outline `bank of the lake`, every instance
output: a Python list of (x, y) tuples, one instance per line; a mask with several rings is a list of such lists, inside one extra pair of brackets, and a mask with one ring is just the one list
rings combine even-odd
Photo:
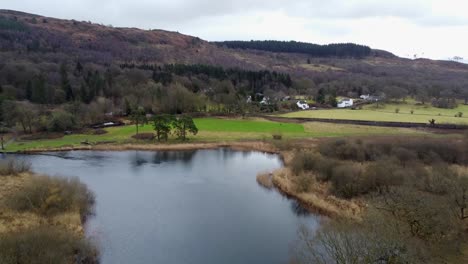
[(94, 244), (85, 237), (84, 223), (92, 210), (93, 202), (93, 194), (87, 190), (86, 186), (75, 180), (58, 179), (36, 174), (29, 171), (29, 165), (16, 159), (5, 160), (0, 156), (0, 264), (27, 263), (97, 263), (98, 251)]
[(58, 152), (21, 156), (32, 162), (34, 171), (53, 175), (76, 176), (96, 193), (96, 216), (89, 219), (87, 225), (87, 234), (102, 244), (103, 263), (114, 263), (118, 260), (126, 262), (143, 263), (158, 261), (162, 263), (216, 263), (286, 263), (290, 256), (290, 248), (296, 239), (298, 228), (304, 224), (315, 230), (321, 221), (319, 216), (307, 213), (295, 200), (286, 199), (281, 193), (264, 189), (255, 183), (255, 175), (262, 171), (272, 171), (281, 168), (283, 163), (278, 155), (248, 151), (238, 151), (223, 149), (172, 151), (85, 151)]

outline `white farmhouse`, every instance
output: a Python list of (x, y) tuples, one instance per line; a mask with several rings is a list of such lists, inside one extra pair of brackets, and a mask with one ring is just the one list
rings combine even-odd
[(308, 104), (307, 103), (302, 101), (298, 101), (296, 104), (300, 109), (305, 110), (309, 109), (310, 108)]
[(354, 103), (353, 99), (344, 99), (340, 101), (339, 100), (337, 107), (339, 108), (343, 108), (352, 107)]

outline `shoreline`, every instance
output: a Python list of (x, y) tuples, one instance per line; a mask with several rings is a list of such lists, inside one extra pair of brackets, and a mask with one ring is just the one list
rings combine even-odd
[[(306, 193), (299, 193), (293, 189), (294, 180), (288, 167), (288, 165), (292, 157), (290, 150), (279, 150), (272, 142), (260, 141), (245, 141), (211, 142), (181, 143), (169, 144), (113, 144), (91, 145), (76, 146), (53, 148), (33, 149), (3, 154), (19, 154), (32, 155), (47, 152), (88, 151), (179, 151), (202, 150), (210, 150), (222, 148), (227, 148), (238, 151), (256, 151), (271, 154), (276, 154), (282, 160), (283, 166), (279, 169), (269, 172), (272, 174), (271, 181), (273, 188), (286, 197), (294, 199), (304, 207), (308, 212), (328, 217), (337, 217), (342, 216), (354, 218), (358, 217), (360, 211), (362, 211), (362, 207), (358, 205), (354, 202), (330, 196), (327, 192), (327, 187), (317, 183), (314, 189)], [(305, 141), (300, 143), (316, 143), (317, 139)], [(289, 176), (284, 176), (285, 172)]]
[(25, 185), (33, 179), (42, 176), (33, 172), (28, 172), (17, 175), (0, 176), (0, 181), (2, 181), (2, 185), (0, 187), (0, 207), (1, 211), (0, 216), (0, 234), (2, 234), (35, 228), (45, 224), (62, 228), (71, 232), (81, 237), (84, 237), (85, 221), (81, 217), (79, 212), (75, 210), (61, 213), (51, 217), (38, 214), (31, 212), (20, 212), (10, 209), (4, 205), (4, 199), (13, 193), (24, 188)]
[(186, 143), (164, 144), (109, 144), (93, 145), (71, 146), (67, 146), (55, 148), (41, 148), (12, 152), (0, 152), (4, 154), (34, 154), (44, 152), (54, 152), (77, 151), (125, 151), (130, 150), (153, 151), (177, 151), (200, 150), (224, 148), (228, 148), (241, 151), (256, 151), (274, 154), (280, 154), (280, 152), (270, 143), (262, 141), (234, 141), (232, 142), (208, 142)]

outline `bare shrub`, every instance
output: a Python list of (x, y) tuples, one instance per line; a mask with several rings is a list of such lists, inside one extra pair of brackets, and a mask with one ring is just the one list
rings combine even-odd
[(351, 198), (360, 194), (364, 192), (362, 183), (363, 179), (363, 173), (362, 169), (355, 165), (351, 163), (343, 163), (333, 169), (332, 175), (330, 179), (333, 184), (333, 188), (332, 191), (337, 195), (346, 198)]
[(275, 140), (282, 140), (282, 138), (283, 138), (281, 133), (274, 133), (273, 135), (272, 133), (272, 138)]
[(91, 242), (81, 238), (72, 233), (60, 230), (50, 227), (41, 227), (34, 230), (28, 230), (15, 233), (11, 233), (0, 235), (0, 263), (5, 264), (15, 264), (19, 263), (38, 264), (46, 263), (51, 264), (76, 263), (85, 264), (91, 264), (98, 263), (98, 253), (96, 248)]
[(418, 259), (414, 253), (415, 249), (415, 245), (411, 245), (399, 235), (398, 227), (389, 223), (384, 219), (380, 219), (366, 220), (361, 224), (343, 220), (333, 220), (327, 223), (317, 232), (313, 232), (305, 227), (301, 227), (299, 231), (299, 239), (294, 249), (295, 254), (293, 263), (305, 263), (328, 264), (337, 263), (341, 264), (354, 263), (362, 263), (366, 264), (379, 263), (417, 263), (422, 259)]
[(92, 213), (92, 207), (94, 203), (94, 194), (82, 183), (77, 179), (62, 178), (43, 176), (35, 176), (28, 181), (23, 188), (8, 197), (6, 202), (7, 206), (14, 210), (21, 211), (29, 211), (43, 215), (54, 215), (59, 213), (77, 210), (83, 218)]
[(400, 156), (401, 160), (408, 158), (420, 160), (428, 164), (441, 160), (448, 163), (459, 164), (468, 164), (468, 149), (463, 147), (461, 143), (454, 139), (418, 138), (405, 139), (399, 138), (385, 138), (381, 139), (368, 139), (364, 142), (348, 139), (341, 139), (333, 141), (324, 142), (319, 145), (319, 151), (323, 156), (344, 160), (363, 161), (375, 161), (387, 156)]
[(321, 160), (322, 159), (320, 155), (310, 151), (299, 151), (294, 154), (294, 157), (291, 162), (291, 167), (294, 173), (297, 175), (305, 171), (311, 171), (317, 168)]
[(363, 193), (375, 192), (382, 193), (388, 190), (390, 186), (399, 186), (403, 184), (405, 179), (405, 176), (409, 176), (408, 170), (405, 171), (390, 160), (382, 160), (370, 165), (366, 170), (364, 177), (362, 179), (362, 189)]
[(29, 172), (31, 168), (31, 164), (27, 161), (22, 159), (17, 159), (9, 158), (11, 159), (1, 160), (0, 163), (0, 176), (17, 175), (21, 173), (28, 172)]
[(418, 238), (425, 241), (438, 242), (454, 239), (461, 233), (462, 226), (457, 216), (454, 212), (448, 197), (428, 193), (420, 191), (404, 186), (405, 187), (392, 187), (389, 192), (375, 198), (374, 203), (376, 208), (388, 214), (397, 221), (407, 226), (410, 236)]

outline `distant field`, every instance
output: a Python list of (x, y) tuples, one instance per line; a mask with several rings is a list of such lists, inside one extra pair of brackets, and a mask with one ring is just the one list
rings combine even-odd
[[(190, 135), (191, 142), (212, 141), (256, 140), (271, 139), (273, 133), (279, 133), (285, 138), (302, 138), (325, 137), (358, 136), (367, 135), (388, 135), (403, 134), (426, 135), (427, 133), (422, 131), (411, 129), (378, 127), (311, 122), (303, 124), (273, 122), (261, 119), (232, 119), (210, 118), (195, 119), (196, 126), (200, 129), (198, 135), (194, 136)], [(87, 141), (91, 143), (104, 142), (148, 144), (148, 142), (142, 141), (136, 141), (130, 137), (135, 134), (135, 126), (125, 126), (105, 129), (109, 132), (103, 135), (87, 135), (81, 134), (64, 136), (63, 138), (48, 140), (22, 141), (17, 141), (7, 146), (6, 150), (11, 152), (32, 149), (55, 148), (69, 146), (79, 146), (83, 141)], [(139, 132), (154, 132), (152, 125), (146, 125), (139, 128)], [(179, 142), (172, 137), (169, 143)]]
[[(361, 110), (342, 109), (302, 111), (284, 114), (283, 117), (289, 117), (320, 118), (354, 120), (377, 121), (410, 122), (428, 123), (428, 120), (435, 119), (436, 123), (463, 124), (468, 124), (468, 106), (460, 104), (456, 109), (443, 109), (427, 106), (416, 105), (413, 103), (402, 104), (387, 104), (383, 107), (377, 108), (373, 105), (367, 105)], [(455, 117), (455, 115), (459, 112), (463, 112), (463, 118)], [(399, 113), (394, 112), (398, 107)], [(413, 114), (411, 114), (411, 110), (414, 110)]]

